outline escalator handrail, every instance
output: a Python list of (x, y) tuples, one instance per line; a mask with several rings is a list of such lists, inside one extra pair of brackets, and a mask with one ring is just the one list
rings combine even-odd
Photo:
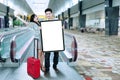
[(0, 40), (4, 37), (12, 34), (15, 34), (16, 32), (19, 33), (19, 32), (27, 30), (27, 28), (24, 29), (24, 28), (21, 30), (17, 30), (4, 33), (1, 35)]
[(71, 52), (68, 53), (71, 53), (72, 58), (72, 62), (75, 62), (77, 59), (78, 55), (77, 46), (77, 42), (75, 36), (74, 36), (70, 34), (65, 33), (65, 36), (72, 38), (73, 40), (71, 44), (71, 48), (72, 48)]
[[(16, 55), (17, 51), (16, 52), (17, 45), (16, 41), (17, 37), (18, 37), (27, 32), (28, 33), (30, 31), (25, 31), (23, 32), (18, 34), (14, 36), (13, 37), (11, 41), (10, 54), (10, 58), (12, 62), (18, 62), (18, 59), (16, 59)], [(21, 46), (20, 51), (22, 48)], [(32, 35), (31, 38), (33, 37)]]
[(19, 62), (17, 61), (19, 60), (15, 59), (16, 49), (17, 44), (16, 46), (16, 41), (15, 41), (17, 37), (18, 37), (25, 33), (25, 30), (24, 32), (14, 35), (11, 41), (10, 47), (11, 45), (10, 50), (10, 58), (12, 62)]
[[(2, 57), (2, 53), (1, 52), (2, 48), (2, 44), (3, 42), (6, 38), (8, 36), (13, 34), (13, 35), (14, 36), (12, 37), (8, 40), (11, 40), (11, 38), (13, 38), (14, 37), (14, 40), (16, 35), (17, 38), (17, 35), (20, 33), (22, 33), (28, 30), (27, 28), (19, 28), (21, 29), (16, 28), (19, 30), (16, 30), (4, 33), (0, 35), (0, 63), (2, 61), (3, 62), (7, 59), (3, 58)], [(11, 42), (13, 41), (10, 41), (10, 45), (10, 47), (12, 43)], [(14, 35), (16, 32), (18, 34), (15, 35)], [(10, 50), (10, 49), (9, 48), (9, 50)]]

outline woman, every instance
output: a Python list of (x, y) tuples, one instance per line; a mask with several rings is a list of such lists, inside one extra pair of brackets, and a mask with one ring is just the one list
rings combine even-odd
[(44, 55), (41, 49), (41, 41), (39, 40), (41, 40), (40, 35), (40, 26), (39, 28), (40, 24), (40, 21), (39, 23), (38, 18), (36, 14), (32, 14), (30, 18), (30, 23), (31, 21), (30, 25), (33, 30), (33, 32), (35, 36), (35, 38), (38, 38), (39, 39), (38, 42), (38, 58), (40, 59), (41, 63), (41, 69), (44, 73), (45, 70), (45, 66), (44, 68), (43, 63)]

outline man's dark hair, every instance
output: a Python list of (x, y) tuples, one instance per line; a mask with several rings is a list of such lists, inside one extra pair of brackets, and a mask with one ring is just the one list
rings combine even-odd
[(51, 8), (47, 8), (46, 10), (45, 8), (45, 14), (48, 10), (49, 11), (52, 13), (52, 9)]

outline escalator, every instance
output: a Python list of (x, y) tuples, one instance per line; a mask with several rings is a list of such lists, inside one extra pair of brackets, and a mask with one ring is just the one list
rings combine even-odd
[[(27, 74), (27, 65), (26, 61), (28, 57), (33, 56), (33, 52), (34, 47), (33, 43), (34, 39), (32, 32), (27, 28), (26, 28), (19, 30), (12, 33), (14, 35), (9, 35), (7, 34), (4, 39), (1, 36), (1, 46), (0, 44), (1, 49), (0, 54), (1, 59), (0, 66), (0, 80), (34, 80), (34, 79)], [(58, 67), (59, 71), (57, 74), (52, 67), (53, 61), (53, 55), (51, 52), (50, 62), (51, 66), (50, 68), (50, 72), (49, 74), (45, 76), (43, 72), (41, 70), (41, 77), (35, 80), (84, 80), (83, 79), (72, 66), (68, 65), (70, 63), (76, 62), (77, 58), (77, 43), (75, 37), (69, 34), (65, 34), (65, 51), (63, 51), (59, 52), (60, 58), (59, 56), (59, 60)], [(5, 61), (2, 61), (2, 59), (5, 59)]]

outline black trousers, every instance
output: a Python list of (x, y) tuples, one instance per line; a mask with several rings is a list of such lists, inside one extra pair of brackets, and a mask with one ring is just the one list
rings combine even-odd
[[(46, 70), (49, 70), (50, 64), (50, 52), (46, 52), (45, 55), (45, 66)], [(58, 62), (59, 52), (57, 51), (54, 52), (53, 65), (55, 67), (57, 67)]]

